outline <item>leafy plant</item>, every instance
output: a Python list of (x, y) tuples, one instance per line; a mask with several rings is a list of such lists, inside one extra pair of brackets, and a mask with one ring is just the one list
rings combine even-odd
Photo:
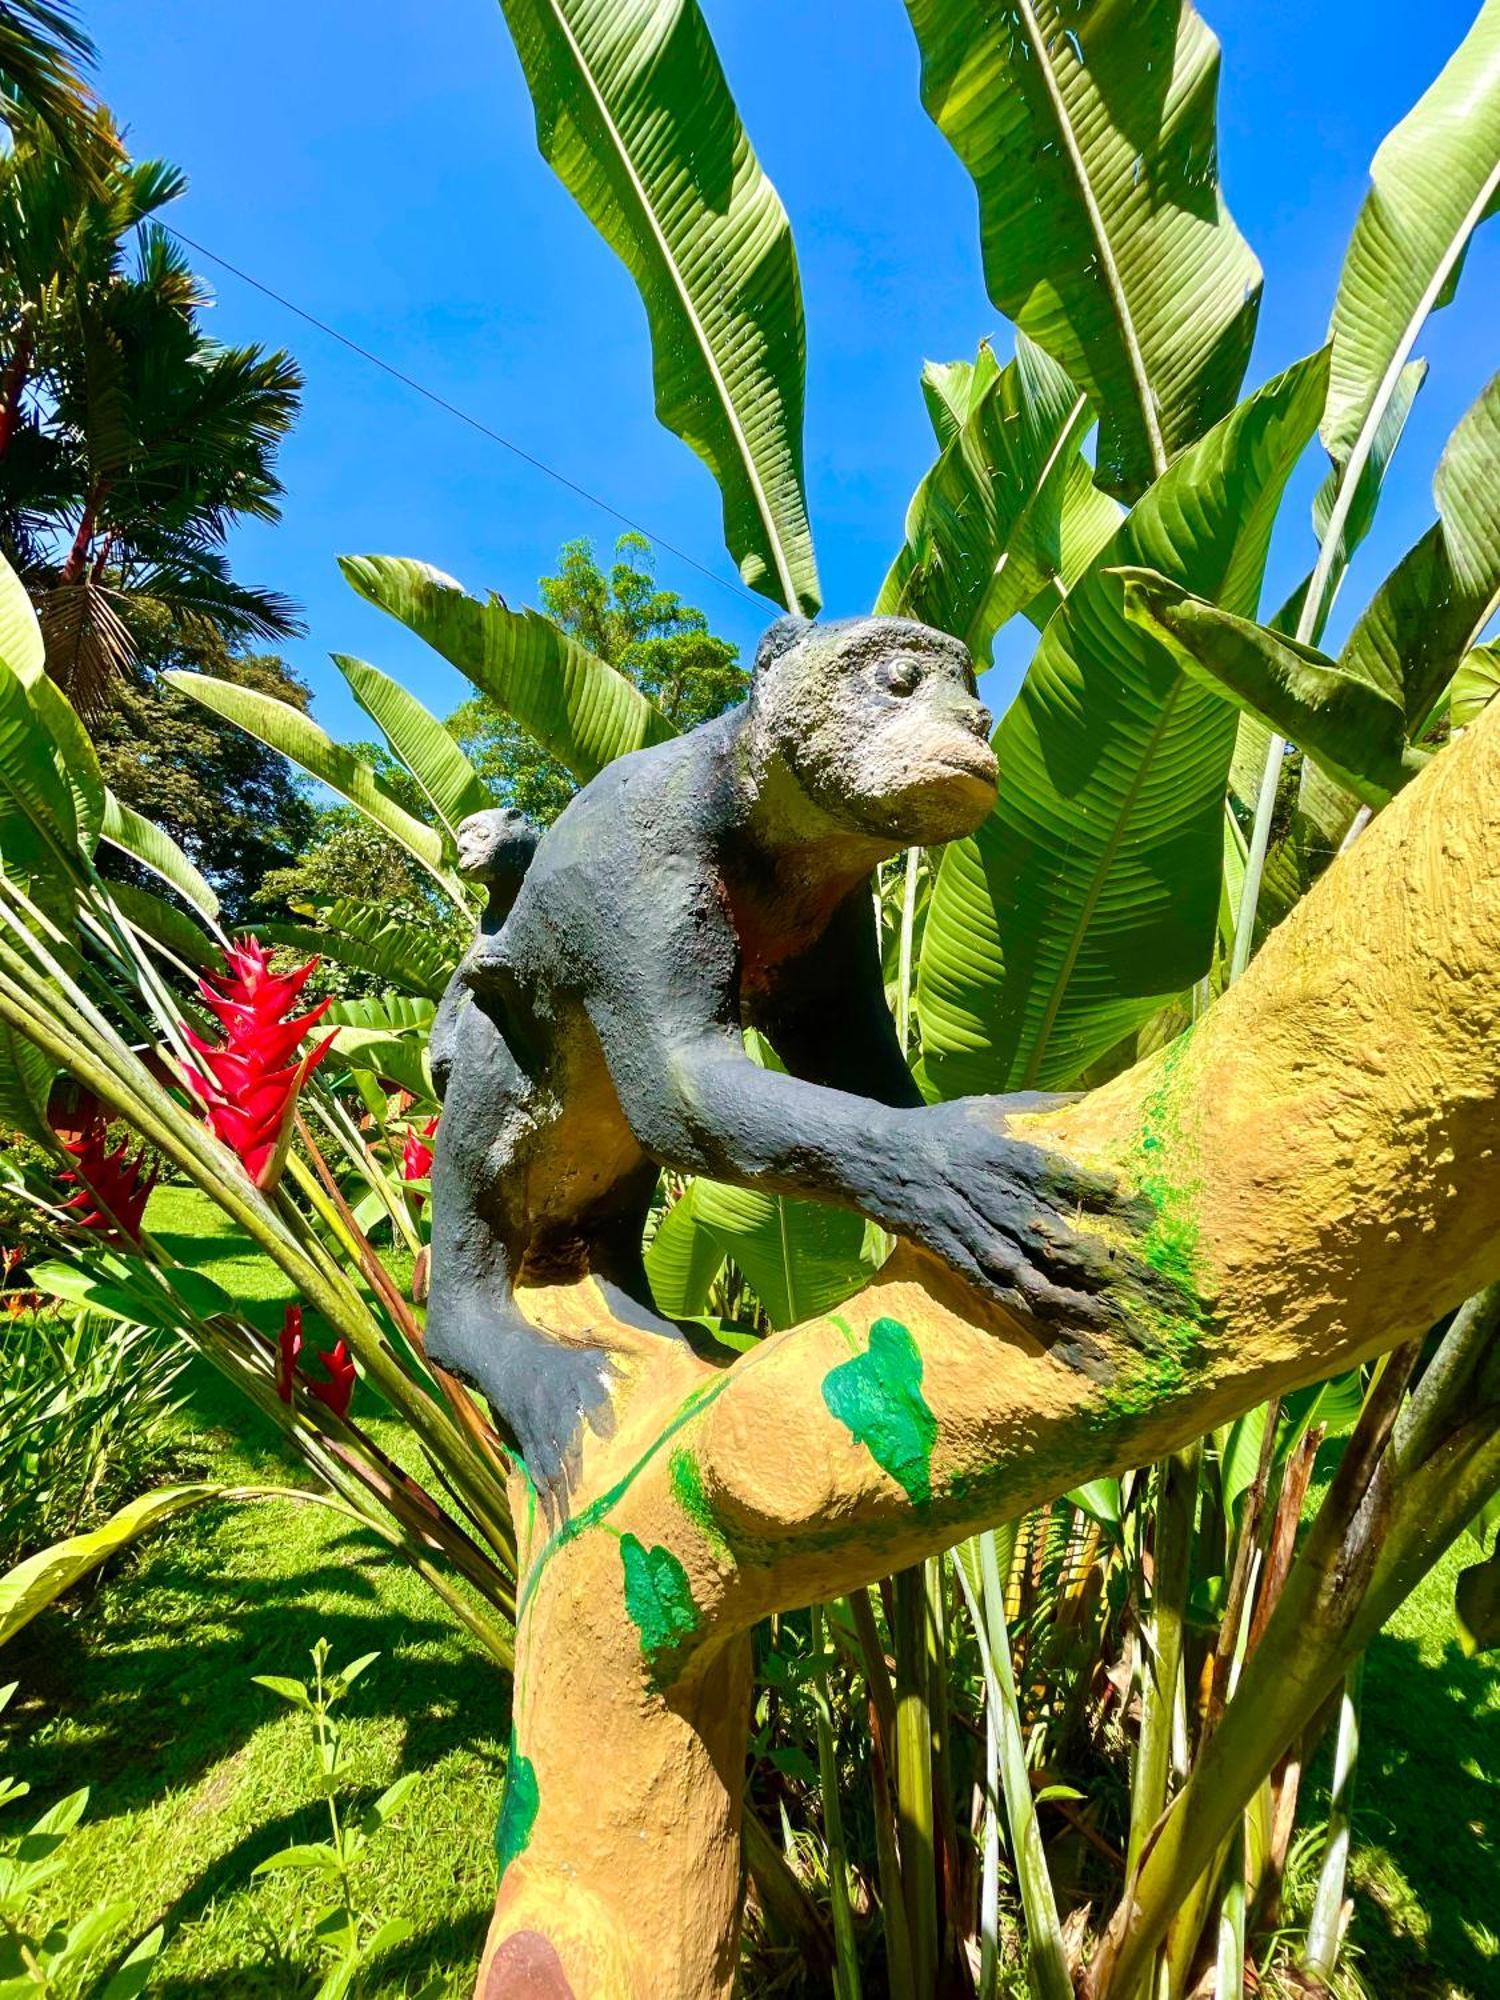
[(122, 1499), (160, 1475), (171, 1458), (175, 1394), (187, 1353), (171, 1336), (86, 1312), (70, 1313), (54, 1309), (0, 1317), (0, 1570), (27, 1552), (92, 1525)]
[[(86, 1786), (55, 1803), (23, 1833), (0, 1832), (0, 1995), (5, 2000), (43, 2000), (72, 1991), (96, 1955), (102, 1939), (130, 1913), (123, 1900), (100, 1904), (72, 1924), (43, 1917), (41, 1892), (63, 1866), (61, 1852), (86, 1811), (89, 1795)], [(154, 1961), (163, 1943), (164, 1930), (159, 1926), (140, 1940), (100, 1989), (100, 2000), (134, 2000), (147, 1989)], [(14, 1806), (30, 1789), (26, 1781), (0, 1775), (0, 1810)], [(17, 1688), (14, 1682), (0, 1690), (0, 1712), (8, 1705)]]
[[(282, 1675), (254, 1675), (252, 1679), (306, 1716), (316, 1781), (328, 1817), (329, 1833), (325, 1840), (286, 1846), (257, 1865), (256, 1875), (297, 1871), (308, 1879), (318, 1905), (312, 1917), (311, 1935), (327, 1968), (317, 1987), (316, 2000), (341, 2000), (360, 1991), (361, 1976), (379, 1957), (408, 1938), (412, 1928), (404, 1919), (379, 1920), (360, 1910), (355, 1872), (367, 1846), (395, 1817), (420, 1774), (405, 1773), (367, 1806), (357, 1811), (344, 1798), (343, 1737), (336, 1711), (356, 1681), (380, 1656), (371, 1652), (338, 1669), (330, 1669), (330, 1643), (321, 1637), (312, 1650), (313, 1675), (306, 1684)], [(447, 1981), (438, 1975), (423, 1986), (419, 2000), (435, 2000), (447, 1990)]]

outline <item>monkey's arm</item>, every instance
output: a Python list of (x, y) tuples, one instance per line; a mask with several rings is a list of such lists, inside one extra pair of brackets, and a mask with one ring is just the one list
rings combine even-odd
[(923, 1102), (904, 1057), (886, 998), (871, 888), (863, 883), (842, 904), (815, 946), (786, 968), (774, 996), (762, 1010), (765, 1029), (779, 1057), (794, 1076), (841, 1091), (862, 1095), (886, 1106), (915, 1108)]
[(1097, 1234), (1080, 1235), (1074, 1225), (1081, 1208), (1097, 1213), (1112, 1207), (1113, 1186), (1008, 1133), (1004, 1109), (984, 1100), (895, 1107), (756, 1066), (745, 1053), (738, 1015), (738, 951), (729, 919), (711, 887), (669, 880), (656, 880), (650, 906), (613, 905), (607, 954), (585, 1003), (625, 1117), (641, 1147), (673, 1170), (849, 1207), (931, 1250), (985, 1293), (1025, 1320), (1084, 1328), (1116, 1273)]

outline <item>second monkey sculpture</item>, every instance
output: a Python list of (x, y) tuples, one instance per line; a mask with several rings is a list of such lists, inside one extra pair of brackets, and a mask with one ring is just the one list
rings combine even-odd
[[(1078, 1212), (1114, 1209), (1113, 1183), (1065, 1166), (1006, 1127), (1038, 1100), (974, 1098), (927, 1106), (915, 1086), (886, 1004), (870, 880), (876, 865), (912, 845), (935, 846), (975, 831), (995, 801), (998, 770), (967, 650), (950, 636), (907, 620), (871, 617), (821, 625), (784, 618), (759, 643), (748, 702), (678, 738), (619, 758), (586, 786), (542, 838), (518, 814), (485, 814), (466, 824), (469, 871), (490, 885), (491, 909), (443, 1004), (433, 1055), (446, 1100), (434, 1160), (432, 1274), (426, 1345), (430, 1359), (479, 1388), (514, 1442), (548, 1508), (565, 1508), (585, 1423), (608, 1424), (610, 1360), (605, 1347), (552, 1340), (520, 1313), (513, 1288), (594, 1275), (616, 1317), (679, 1340), (682, 1332), (656, 1313), (642, 1260), (642, 1231), (661, 1168), (849, 1207), (934, 1254), (1038, 1337), (1086, 1368), (1113, 1257), (1071, 1224)], [(742, 1039), (749, 1026), (766, 1035), (787, 1073), (757, 1066)]]

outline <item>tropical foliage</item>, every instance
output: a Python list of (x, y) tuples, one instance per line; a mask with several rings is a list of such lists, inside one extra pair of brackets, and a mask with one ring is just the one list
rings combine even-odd
[(41, 118), (17, 117), (12, 145), (0, 161), (0, 545), (32, 590), (46, 639), (50, 674), (84, 712), (99, 707), (112, 678), (133, 663), (142, 619), (194, 636), (209, 631), (231, 641), (284, 636), (297, 628), (295, 613), (285, 597), (232, 579), (223, 545), (236, 518), (277, 519), (276, 449), (299, 408), (300, 376), (286, 353), (214, 343), (200, 325), (208, 295), (173, 236), (154, 219), (186, 186), (182, 174), (162, 161), (130, 162), (107, 110), (93, 111), (86, 139), (96, 171), (80, 171), (76, 149)]
[[(1500, 686), (1486, 629), (1500, 599), (1494, 385), (1457, 426), (1433, 475), (1436, 522), (1367, 599), (1337, 655), (1321, 642), (1425, 375), (1416, 351), (1500, 185), (1500, 0), (1490, 0), (1434, 85), (1382, 147), (1334, 296), (1328, 348), (1246, 390), (1260, 275), (1216, 181), (1216, 41), (1186, 0), (1075, 7), (908, 0), (927, 109), (977, 183), (987, 286), (1017, 341), (925, 372), (935, 443), (878, 600), (962, 638), (982, 668), (1005, 621), (1029, 619), (1037, 650), (996, 736), (1002, 797), (976, 838), (893, 866), (878, 886), (890, 999), (921, 1087), (931, 1096), (1084, 1085), (1185, 1033), (1324, 865)], [(439, 1111), (424, 1053), (434, 1010), (479, 903), (459, 871), (458, 824), (493, 802), (551, 811), (613, 759), (692, 724), (734, 694), (738, 668), (628, 543), (608, 579), (575, 547), (535, 610), (515, 610), (410, 557), (345, 557), (352, 588), (431, 644), (477, 691), (446, 726), (374, 665), (336, 657), (379, 742), (342, 746), (264, 675), (171, 671), (174, 695), (280, 753), (341, 800), (331, 827), (401, 868), (351, 897), (303, 858), (297, 923), (264, 926), (264, 942), (325, 951), (361, 984), (299, 1013), (302, 971), (225, 932), (219, 898), (182, 844), (116, 797), (75, 710), (103, 685), (58, 639), (66, 590), (171, 617), (208, 578), (198, 609), (232, 634), (261, 629), (214, 563), (228, 518), (275, 507), (270, 452), (296, 390), (277, 358), (205, 355), (186, 275), (153, 235), (127, 275), (113, 224), (89, 225), (60, 288), (110, 333), (175, 310), (174, 346), (223, 378), (222, 456), (174, 484), (126, 365), (118, 460), (99, 455), (87, 418), (90, 377), (54, 360), (53, 275), (6, 298), (12, 345), (46, 389), (0, 450), (58, 468), (77, 527), (61, 553), (19, 483), (7, 533), (42, 623), (10, 574), (0, 595), (0, 1017), (14, 1061), (2, 1113), (94, 1197), (69, 1211), (38, 1153), (9, 1173), (53, 1250), (28, 1276), (62, 1311), (187, 1339), (277, 1425), (319, 1497), (398, 1550), (505, 1669), (515, 1574), (502, 1442), (462, 1388), (427, 1365), (422, 1346), (430, 1128)], [(1325, 1979), (1341, 1954), (1360, 1651), (1414, 1576), (1384, 1574), (1370, 1493), (1407, 1512), (1436, 1508), (1456, 1427), (1496, 1404), (1493, 1292), (1379, 1365), (1249, 1412), (1168, 1461), (1090, 1485), (876, 1590), (775, 1620), (760, 1636), (751, 1781), (752, 1981), (793, 1941), (806, 1991), (1068, 1995), (1083, 1976), (1097, 2000), (1263, 1990), (1304, 1964)], [(788, 611), (816, 609), (818, 588), (802, 480), (803, 315), (789, 223), (750, 146), (696, 0), (505, 0), (548, 158), (638, 283), (652, 334), (658, 412), (718, 477), (728, 545), (746, 580)], [(822, 1209), (699, 1182), (664, 1185), (647, 1257), (659, 1304), (733, 1347), (838, 1304), (886, 1254), (880, 1233)], [(287, 1280), (301, 1304), (257, 1317), (153, 1237), (142, 1177), (158, 1169), (203, 1191)], [(1267, 550), (1289, 480), (1318, 435), (1329, 454), (1301, 588), (1279, 610), (1262, 603)], [(1286, 1920), (1306, 1768), (1336, 1716), (1339, 1778), (1305, 1941)], [(150, 1151), (58, 1152), (53, 1082), (66, 1071)], [(1494, 1508), (1464, 1492), (1480, 1553), (1459, 1604), (1469, 1644), (1496, 1643)], [(166, 185), (119, 160), (99, 196), (145, 218)], [(398, 1413), (411, 1434), (410, 1465), (385, 1454), (361, 1422), (366, 1408)], [(44, 171), (52, 134), (18, 140), (13, 174)], [(153, 889), (111, 879), (111, 851), (152, 872)], [(345, 1897), (343, 1946), (364, 1948)]]

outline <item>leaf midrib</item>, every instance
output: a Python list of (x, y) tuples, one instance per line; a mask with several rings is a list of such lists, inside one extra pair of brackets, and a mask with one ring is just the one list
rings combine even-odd
[(1032, 44), (1034, 55), (1054, 112), (1065, 150), (1072, 165), (1097, 249), (1107, 290), (1114, 301), (1129, 368), (1135, 383), (1155, 475), (1159, 477), (1167, 468), (1168, 461), (1143, 353), (1135, 327), (1133, 315), (1097, 197), (1073, 129), (1070, 114), (1030, 0), (1017, 0), (1018, 10)]
[(1347, 459), (1297, 629), (1299, 640), (1311, 635), (1361, 479), (1380, 426), (1419, 335), (1488, 206), (1500, 188), (1500, 163), (1498, 159), (1447, 247), (1409, 317)]
[(735, 440), (778, 573), (785, 608), (794, 615), (801, 606), (787, 554), (783, 549), (759, 470), (731, 394), (674, 255), (631, 158), (624, 139), (558, 0), (542, 0), (552, 15), (601, 118), (687, 316)]
[(1048, 1044), (1108, 873), (1123, 841), (1126, 826), (1186, 679), (1177, 671), (1172, 688), (1163, 700), (1159, 715), (1136, 766), (1111, 833), (1100, 854), (1087, 895), (1082, 903), (1057, 978), (1053, 982), (1019, 1087), (1023, 1090), (1034, 1088)]

